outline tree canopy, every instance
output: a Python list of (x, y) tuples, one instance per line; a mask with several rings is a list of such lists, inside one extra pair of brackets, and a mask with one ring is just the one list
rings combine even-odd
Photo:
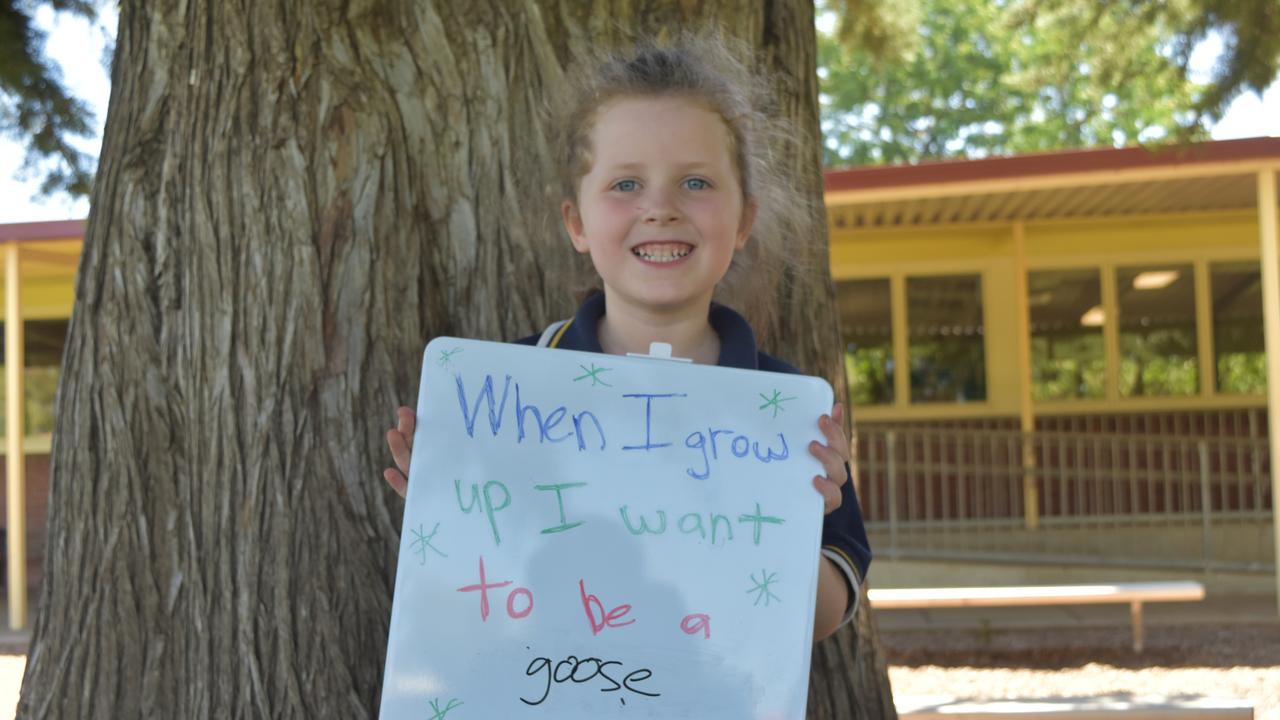
[[(830, 166), (909, 162), (932, 158), (961, 157), (1202, 138), (1232, 99), (1246, 90), (1263, 91), (1275, 77), (1280, 60), (1280, 7), (1272, 0), (1097, 3), (1074, 0), (910, 0), (889, 6), (876, 0), (831, 0), (820, 4), (831, 29), (818, 32), (825, 161)], [(1213, 32), (1223, 41), (1223, 54), (1207, 83), (1195, 82), (1190, 64), (1192, 50)]]
[(62, 191), (75, 197), (89, 194), (96, 158), (72, 145), (71, 138), (92, 136), (92, 112), (84, 102), (71, 94), (63, 83), (57, 66), (45, 53), (45, 34), (34, 25), (33, 18), (38, 5), (46, 5), (59, 12), (72, 12), (92, 18), (97, 13), (93, 0), (0, 0), (0, 137), (7, 137), (27, 145), (27, 150), (22, 172), (43, 178), (39, 191), (43, 196)]

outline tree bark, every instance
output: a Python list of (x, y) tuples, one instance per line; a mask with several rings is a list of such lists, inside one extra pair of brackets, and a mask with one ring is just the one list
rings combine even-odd
[[(234, 3), (191, 0), (178, 3), (122, 2), (109, 110), (66, 350), (53, 449), (49, 552), (19, 709), (20, 718), (374, 717), (389, 619), (402, 502), (377, 477), (389, 460), (383, 438), (396, 406), (415, 398), (421, 348), (436, 334), (509, 340), (571, 313), (565, 240), (544, 222), (553, 174), (542, 110), (572, 57), (591, 46), (629, 43), (640, 34), (714, 25), (754, 47), (786, 81), (778, 88), (783, 109), (805, 132), (801, 164), (811, 197), (821, 198), (812, 7), (808, 0), (590, 3), (549, 0), (399, 3), (325, 0)], [(843, 382), (822, 215), (815, 210), (810, 234), (795, 246), (807, 271), (777, 293), (780, 322), (769, 346), (808, 371)], [(815, 650), (811, 718), (885, 717), (894, 715), (872, 625), (864, 609), (857, 625)]]

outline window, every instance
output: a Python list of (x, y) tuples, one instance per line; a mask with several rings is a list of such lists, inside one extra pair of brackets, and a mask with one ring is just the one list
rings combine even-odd
[[(24, 373), (25, 406), (24, 423), (26, 435), (38, 435), (50, 433), (54, 430), (54, 408), (63, 350), (68, 326), (68, 319), (51, 320), (29, 320), (25, 322)], [(0, 378), (0, 403), (2, 403), (6, 390), (4, 382)], [(0, 353), (3, 353), (3, 323), (0, 323)], [(0, 432), (4, 432), (5, 424), (4, 413), (0, 411)]]
[(1029, 272), (1028, 280), (1032, 361), (1032, 394), (1034, 400), (1055, 400), (1081, 398), (1101, 398), (1105, 396), (1105, 358), (1102, 327), (1105, 319), (1102, 306), (1100, 276), (1096, 269)]
[(889, 279), (846, 280), (837, 285), (841, 329), (845, 350), (844, 354), (851, 404), (857, 406), (893, 404), (894, 400), (894, 370), (890, 286)]
[(1210, 266), (1213, 323), (1214, 353), (1218, 392), (1226, 394), (1261, 394), (1266, 392), (1266, 358), (1264, 338), (1260, 264), (1255, 262), (1214, 264)]
[(982, 401), (986, 399), (986, 385), (984, 339), (984, 319), (981, 278), (977, 275), (945, 276), (907, 278), (906, 285), (911, 397), (912, 403)]
[(1116, 289), (1119, 319), (1120, 389), (1121, 396), (1192, 396), (1198, 392), (1199, 373), (1198, 369), (1194, 274), (1190, 264), (1116, 268)]

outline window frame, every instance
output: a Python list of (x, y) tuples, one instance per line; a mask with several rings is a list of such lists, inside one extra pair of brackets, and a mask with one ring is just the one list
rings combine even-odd
[[(1261, 260), (1251, 249), (1240, 247), (1223, 247), (1193, 252), (1183, 251), (1173, 254), (1163, 254), (1149, 251), (1117, 253), (1089, 263), (1074, 255), (1029, 259), (1026, 270), (1027, 274), (1040, 271), (1098, 269), (1100, 274), (1104, 315), (1105, 394), (1103, 399), (1065, 399), (1035, 401), (1036, 414), (1062, 414), (1202, 408), (1266, 407), (1266, 394), (1225, 394), (1217, 392), (1216, 349), (1214, 345), (1212, 296), (1210, 284), (1212, 263), (1257, 263)], [(1194, 285), (1199, 391), (1191, 396), (1124, 397), (1120, 393), (1119, 371), (1120, 367), (1119, 314), (1117, 291), (1117, 269), (1121, 267), (1176, 264), (1192, 265)]]
[[(1118, 389), (1118, 364), (1114, 378), (1110, 370), (1112, 366), (1109, 348), (1113, 346), (1108, 338), (1108, 325), (1116, 315), (1114, 286), (1110, 291), (1112, 306), (1108, 306), (1108, 274), (1102, 265), (1078, 264), (1079, 263), (1047, 268), (1036, 267), (1030, 264), (1026, 269), (1026, 286), (1030, 287), (1031, 274), (1035, 272), (1086, 272), (1092, 270), (1097, 276), (1099, 284), (1099, 301), (1104, 313), (1104, 323), (1099, 329), (1103, 339), (1103, 362), (1104, 376), (1102, 400), (1109, 400), (1111, 384), (1114, 379)], [(1038, 400), (1034, 399), (1033, 377), (1034, 369), (1029, 365), (1027, 378), (1023, 378), (1028, 384), (1034, 407), (1058, 403), (1098, 402), (1099, 398), (1063, 398)], [(1019, 308), (1019, 312), (1025, 310), (1027, 316), (1026, 337), (1018, 339), (1027, 343), (1030, 350), (1035, 337), (1031, 332), (1031, 311), (1028, 295), (1026, 308)], [(1118, 350), (1118, 329), (1115, 329), (1115, 346)], [(1028, 362), (1034, 363), (1034, 350), (1028, 358)], [(1118, 352), (1115, 356), (1117, 363), (1119, 357)]]
[[(859, 412), (877, 415), (884, 413), (899, 414), (904, 411), (929, 417), (960, 417), (1005, 415), (992, 402), (992, 381), (990, 365), (991, 349), (989, 336), (990, 320), (992, 263), (986, 262), (954, 263), (949, 262), (914, 265), (908, 269), (887, 270), (883, 267), (867, 268), (863, 272), (841, 274), (833, 281), (837, 287), (842, 282), (865, 280), (889, 280), (892, 354), (894, 365), (894, 403), (858, 406)], [(984, 362), (983, 377), (988, 391), (984, 399), (964, 402), (911, 402), (910, 371), (910, 349), (906, 290), (907, 278), (949, 277), (947, 276), (977, 276), (981, 287)]]
[[(1031, 272), (1059, 270), (1096, 270), (1099, 275), (1104, 320), (1103, 331), (1105, 390), (1103, 398), (1079, 398), (1033, 401), (1035, 414), (1060, 415), (1200, 409), (1224, 409), (1266, 407), (1266, 394), (1225, 394), (1217, 391), (1216, 351), (1213, 335), (1211, 265), (1217, 263), (1260, 263), (1260, 259), (1252, 247), (1208, 247), (1197, 251), (1182, 250), (1172, 254), (1149, 251), (1122, 252), (1087, 259), (1078, 254), (1028, 257), (1025, 269), (1028, 283)], [(835, 281), (889, 279), (890, 313), (894, 364), (894, 403), (857, 407), (860, 417), (876, 421), (896, 420), (1007, 417), (1017, 414), (1017, 408), (993, 401), (991, 309), (993, 302), (1007, 302), (1009, 298), (993, 296), (994, 276), (1006, 273), (1015, 281), (1018, 269), (1006, 257), (993, 254), (989, 258), (890, 265), (878, 262), (852, 271), (842, 267)], [(1116, 275), (1119, 266), (1191, 264), (1194, 280), (1199, 392), (1191, 396), (1121, 397), (1119, 390), (1120, 351)], [(910, 373), (899, 370), (910, 366), (906, 287), (906, 278), (947, 276), (978, 275), (982, 284), (984, 369), (988, 391), (986, 400), (958, 403), (945, 402), (913, 403), (910, 398)], [(1030, 341), (1029, 322), (1023, 339), (1014, 332), (1019, 341)], [(1019, 380), (1030, 384), (1030, 376)]]

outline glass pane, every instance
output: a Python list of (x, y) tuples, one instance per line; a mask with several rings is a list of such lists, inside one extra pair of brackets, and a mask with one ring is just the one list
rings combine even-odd
[[(43, 367), (26, 367), (24, 373), (24, 390), (26, 399), (24, 424), (26, 435), (35, 435), (52, 433), (54, 429), (54, 418), (55, 400), (60, 370), (59, 366), (47, 366)], [(4, 391), (0, 391), (1, 397)]]
[(1217, 373), (1217, 390), (1222, 393), (1237, 394), (1263, 394), (1266, 390), (1266, 358), (1264, 337), (1260, 263), (1211, 264), (1211, 283), (1215, 364)]
[(1028, 293), (1032, 356), (1032, 395), (1035, 400), (1049, 400), (1083, 398), (1102, 398), (1105, 394), (1105, 358), (1102, 327), (1104, 319), (1101, 304), (1101, 287), (1098, 269), (1031, 271), (1028, 276)]
[[(29, 320), (25, 322), (24, 382), (25, 406), (24, 422), (26, 435), (38, 435), (52, 432), (54, 428), (54, 408), (68, 319), (53, 320)], [(6, 390), (4, 383), (0, 378), (0, 407), (3, 407)], [(3, 334), (4, 324), (0, 322), (0, 356), (4, 353)], [(6, 421), (4, 413), (0, 410), (0, 433), (4, 432)]]
[(891, 316), (890, 283), (888, 279), (839, 281), (837, 288), (841, 328), (845, 351), (845, 362), (851, 405), (858, 406), (892, 404), (894, 400), (892, 325)]
[(1195, 395), (1198, 390), (1198, 371), (1194, 281), (1193, 267), (1189, 264), (1116, 268), (1116, 285), (1119, 314), (1120, 392), (1122, 396), (1162, 396)]
[(984, 321), (981, 278), (977, 274), (914, 278), (906, 280), (911, 388), (912, 403), (982, 401), (986, 399), (985, 355), (984, 350)]

